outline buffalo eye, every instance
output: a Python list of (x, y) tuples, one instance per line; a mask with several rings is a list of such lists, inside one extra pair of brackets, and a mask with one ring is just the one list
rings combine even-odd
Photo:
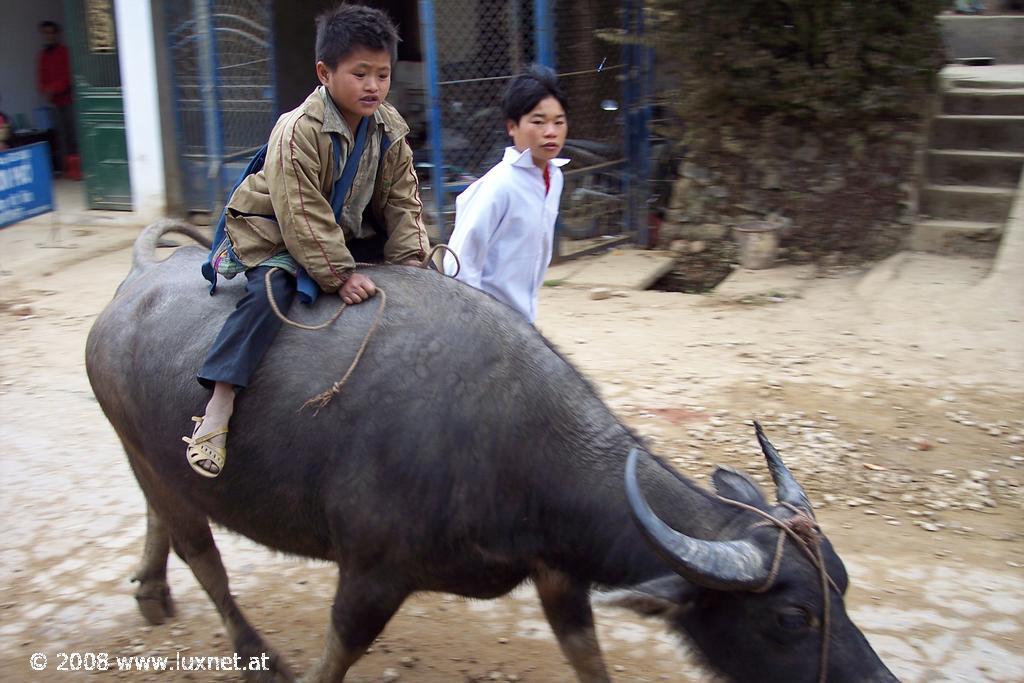
[(790, 630), (798, 630), (807, 628), (813, 625), (814, 620), (808, 611), (800, 607), (788, 607), (779, 611), (776, 616), (778, 623), (782, 628)]

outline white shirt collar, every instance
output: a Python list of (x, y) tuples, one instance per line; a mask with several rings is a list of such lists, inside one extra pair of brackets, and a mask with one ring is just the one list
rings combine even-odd
[[(503, 160), (504, 161), (514, 166), (526, 168), (535, 167), (531, 152), (528, 148), (520, 153), (514, 146), (510, 146), (505, 149)], [(550, 161), (554, 166), (559, 167), (569, 163), (570, 159), (566, 158), (555, 158)]]

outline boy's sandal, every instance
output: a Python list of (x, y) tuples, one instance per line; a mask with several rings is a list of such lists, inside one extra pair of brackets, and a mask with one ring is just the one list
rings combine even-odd
[[(217, 477), (223, 470), (226, 458), (226, 448), (212, 445), (208, 442), (214, 438), (228, 433), (228, 428), (222, 428), (197, 438), (195, 435), (205, 418), (193, 416), (192, 421), (197, 422), (192, 437), (182, 437), (183, 441), (188, 444), (186, 455), (189, 463), (193, 470), (204, 477), (213, 478)], [(200, 463), (206, 461), (210, 461), (217, 467), (217, 471), (213, 472), (202, 467)]]

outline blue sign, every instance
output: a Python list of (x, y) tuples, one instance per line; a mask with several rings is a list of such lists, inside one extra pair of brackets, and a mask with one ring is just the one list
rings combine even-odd
[(0, 152), (0, 228), (8, 225), (53, 210), (53, 190), (49, 145), (46, 141)]

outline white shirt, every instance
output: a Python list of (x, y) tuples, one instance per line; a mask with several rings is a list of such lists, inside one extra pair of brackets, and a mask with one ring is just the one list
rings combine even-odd
[[(559, 168), (569, 159), (554, 159), (548, 164), (550, 187), (546, 194), (542, 170), (536, 166), (528, 149), (521, 153), (513, 147), (507, 147), (502, 160), (457, 197), (455, 227), (448, 246), (458, 254), (461, 266), (457, 279), (484, 291), (519, 311), (531, 322), (535, 321), (538, 293), (552, 256), (553, 236), (564, 178)], [(445, 258), (445, 272), (455, 272), (455, 260), (448, 254)]]

